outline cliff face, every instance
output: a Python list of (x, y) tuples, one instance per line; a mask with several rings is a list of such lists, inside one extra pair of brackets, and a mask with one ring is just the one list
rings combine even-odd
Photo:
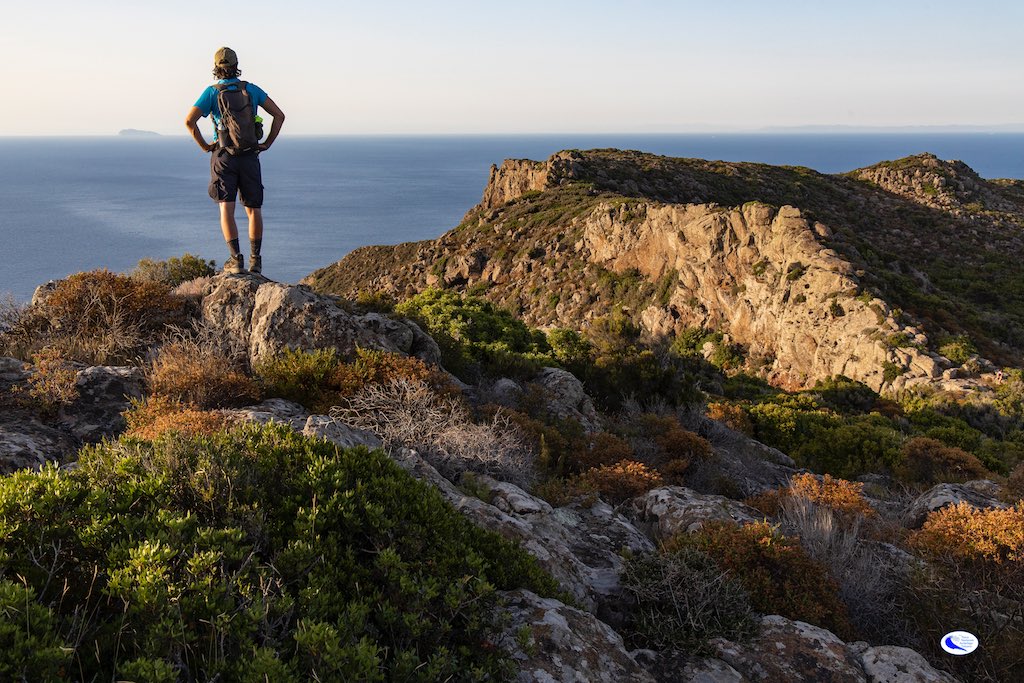
[(601, 150), (560, 152), (545, 162), (512, 160), (492, 169), (482, 200), (457, 228), (430, 242), (361, 249), (306, 279), (316, 288), (348, 296), (364, 291), (387, 291), (403, 297), (431, 285), (469, 290), (514, 309), (533, 325), (584, 328), (596, 317), (623, 310), (653, 336), (673, 336), (692, 326), (718, 330), (745, 348), (749, 365), (784, 387), (802, 387), (830, 375), (843, 374), (880, 389), (951, 380), (960, 371), (938, 352), (945, 338), (966, 334), (986, 356), (1008, 364), (1019, 363), (1019, 341), (1024, 341), (1024, 287), (1013, 275), (1021, 255), (1022, 203), (1013, 184), (986, 182), (960, 162), (942, 162), (930, 155), (889, 162), (843, 176), (826, 176), (807, 169), (668, 158), (637, 153)]

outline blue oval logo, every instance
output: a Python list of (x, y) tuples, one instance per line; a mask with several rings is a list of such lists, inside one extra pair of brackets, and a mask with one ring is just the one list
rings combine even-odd
[(979, 641), (977, 637), (970, 633), (965, 631), (953, 631), (945, 635), (941, 640), (940, 644), (943, 650), (948, 653), (957, 656), (963, 656), (971, 653), (975, 651), (979, 645)]

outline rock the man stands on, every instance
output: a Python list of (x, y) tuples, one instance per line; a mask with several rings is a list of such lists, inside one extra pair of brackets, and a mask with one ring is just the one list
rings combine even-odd
[[(263, 192), (259, 152), (268, 150), (278, 136), (285, 118), (284, 113), (262, 89), (251, 83), (240, 81), (237, 55), (231, 48), (223, 47), (215, 53), (213, 75), (219, 81), (205, 89), (188, 113), (185, 124), (196, 143), (206, 152), (212, 152), (209, 194), (219, 204), (221, 229), (231, 255), (224, 266), (225, 273), (240, 273), (245, 271), (244, 260), (239, 250), (238, 230), (234, 215), (236, 196), (240, 194), (247, 215), (251, 251), (250, 272), (261, 273), (262, 267), (260, 252), (263, 232), (262, 206)], [(212, 114), (215, 132), (213, 144), (207, 144), (198, 126), (199, 119)], [(260, 106), (273, 118), (271, 129), (264, 142), (259, 142), (262, 125), (255, 113)], [(235, 104), (229, 112), (222, 112), (221, 103), (230, 101)], [(239, 112), (244, 112), (245, 120), (240, 120)]]

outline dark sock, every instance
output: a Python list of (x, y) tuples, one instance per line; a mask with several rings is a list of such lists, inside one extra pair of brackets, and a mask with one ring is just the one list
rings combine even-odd
[(234, 239), (227, 242), (232, 257), (240, 255), (239, 241), (238, 237)]
[(258, 256), (260, 255), (262, 239), (250, 239), (251, 252), (251, 256)]

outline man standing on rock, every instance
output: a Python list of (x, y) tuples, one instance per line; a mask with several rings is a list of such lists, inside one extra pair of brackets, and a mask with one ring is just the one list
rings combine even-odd
[[(236, 195), (240, 194), (248, 219), (249, 238), (251, 247), (250, 272), (261, 273), (262, 267), (260, 254), (263, 231), (262, 213), (263, 191), (259, 153), (269, 149), (280, 132), (285, 116), (279, 107), (256, 85), (239, 80), (240, 72), (236, 52), (223, 46), (215, 53), (213, 74), (219, 81), (206, 88), (187, 114), (186, 125), (197, 144), (206, 152), (213, 152), (209, 196), (219, 203), (221, 228), (231, 256), (224, 266), (224, 273), (245, 273), (244, 261), (239, 249), (238, 231), (234, 215)], [(212, 114), (215, 130), (212, 144), (207, 144), (198, 126), (199, 119)], [(274, 118), (266, 141), (260, 143), (263, 122), (256, 114), (260, 106)]]

